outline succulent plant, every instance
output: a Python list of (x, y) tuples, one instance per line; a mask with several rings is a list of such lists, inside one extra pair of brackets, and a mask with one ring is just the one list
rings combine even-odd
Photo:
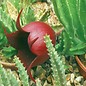
[(64, 30), (59, 38), (60, 41), (59, 44), (56, 45), (56, 47), (57, 51), (65, 55), (78, 55), (85, 54), (86, 52), (86, 17), (85, 19), (86, 12), (85, 8), (86, 4), (86, 1), (84, 0), (83, 1), (79, 0), (80, 1), (76, 0), (72, 1), (73, 0), (68, 1), (70, 0), (51, 0), (53, 3), (54, 8), (55, 12), (58, 17), (60, 21), (63, 25), (64, 26)]
[(57, 86), (57, 85), (60, 86), (66, 86), (66, 82), (65, 71), (64, 64), (62, 60), (62, 56), (59, 55), (55, 49), (52, 43), (52, 40), (51, 40), (49, 35), (45, 35), (44, 38), (46, 45), (48, 53), (50, 57), (51, 65), (52, 67), (51, 68), (53, 72), (53, 76), (55, 81), (54, 85)]
[[(64, 30), (60, 36), (59, 39), (59, 43), (56, 44), (56, 48), (59, 53), (62, 54), (69, 56), (81, 55), (86, 54), (86, 16), (85, 18), (86, 14), (86, 8), (85, 10), (86, 4), (86, 0), (51, 0), (53, 4), (55, 12), (58, 17), (60, 21), (63, 25), (64, 26)], [(82, 63), (78, 57), (76, 57), (76, 60), (79, 65), (80, 70), (81, 74), (85, 77), (83, 78), (86, 78), (86, 68), (83, 63)]]

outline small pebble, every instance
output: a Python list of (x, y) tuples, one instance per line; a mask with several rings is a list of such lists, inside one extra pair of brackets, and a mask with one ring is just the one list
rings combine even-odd
[(71, 77), (71, 74), (66, 74), (66, 80), (69, 81)]
[(68, 81), (67, 84), (67, 86), (72, 86), (70, 81)]
[(50, 74), (47, 78), (48, 82), (51, 83), (52, 81), (52, 76)]
[(70, 80), (72, 84), (74, 81), (75, 76), (72, 72)]
[(74, 86), (82, 86), (78, 81), (74, 80)]
[(42, 86), (41, 83), (41, 79), (40, 81), (38, 77), (36, 80), (36, 86)]
[(80, 71), (78, 70), (80, 69), (76, 68), (75, 67), (74, 72), (78, 73)]
[(83, 84), (83, 86), (86, 86), (86, 79)]
[(81, 82), (83, 78), (82, 76), (78, 76), (74, 81), (74, 85), (77, 86), (84, 86), (80, 84), (82, 83)]
[(43, 86), (52, 86), (52, 85), (47, 83), (47, 82), (46, 80)]
[(78, 76), (75, 80), (78, 82), (80, 82), (81, 81), (83, 77), (82, 76)]
[(42, 66), (38, 65), (40, 66), (37, 66), (36, 73), (35, 71), (36, 76), (40, 78), (41, 80), (46, 78), (46, 74), (45, 76), (46, 72), (47, 71), (43, 69)]
[(70, 64), (69, 67), (70, 72), (73, 72), (73, 68)]

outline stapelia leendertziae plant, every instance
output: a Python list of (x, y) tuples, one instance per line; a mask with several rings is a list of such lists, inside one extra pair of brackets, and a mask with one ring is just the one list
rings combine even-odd
[(6, 36), (8, 40), (11, 45), (11, 46), (15, 47), (18, 51), (18, 56), (20, 59), (24, 64), (24, 65), (26, 68), (31, 79), (35, 82), (34, 78), (32, 76), (30, 71), (32, 67), (36, 66), (36, 65), (44, 63), (49, 57), (47, 53), (47, 49), (45, 44), (44, 41), (44, 35), (50, 35), (50, 39), (51, 39), (53, 44), (55, 45), (56, 40), (56, 36), (54, 30), (47, 24), (43, 22), (38, 21), (32, 22), (28, 24), (23, 27), (21, 27), (20, 22), (20, 16), (22, 12), (23, 9), (22, 9), (19, 14), (17, 18), (16, 25), (18, 29), (18, 31), (12, 33), (8, 33), (5, 31)]

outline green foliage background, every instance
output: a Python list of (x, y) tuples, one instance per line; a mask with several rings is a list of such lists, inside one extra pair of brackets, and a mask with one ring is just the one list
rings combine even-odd
[(59, 38), (60, 42), (59, 45), (57, 42), (56, 48), (59, 53), (66, 55), (81, 55), (86, 53), (86, 8), (85, 10), (86, 4), (86, 0), (51, 0), (53, 3), (54, 8), (55, 12), (58, 17), (60, 21), (63, 25), (64, 26), (64, 30)]

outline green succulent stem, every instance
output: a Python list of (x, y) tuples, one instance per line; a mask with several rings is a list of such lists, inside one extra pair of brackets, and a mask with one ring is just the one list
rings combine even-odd
[(15, 61), (16, 66), (18, 69), (19, 76), (21, 80), (23, 86), (30, 86), (29, 83), (29, 78), (27, 74), (27, 70), (26, 72), (25, 68), (21, 62), (18, 58), (18, 57), (15, 56), (14, 59), (14, 63)]
[[(2, 65), (0, 63), (0, 86), (19, 86), (19, 82), (16, 77), (11, 70), (7, 71), (8, 70), (4, 69)], [(8, 79), (8, 77), (9, 77), (9, 78)]]
[(11, 86), (9, 81), (8, 76), (5, 69), (4, 69), (2, 65), (0, 65), (0, 77), (3, 85), (6, 86)]
[(66, 82), (65, 71), (64, 65), (61, 59), (61, 55), (60, 57), (59, 55), (55, 49), (49, 36), (50, 35), (45, 35), (44, 38), (46, 45), (48, 53), (48, 54), (50, 57), (51, 64), (53, 73), (53, 76), (55, 80), (55, 86), (58, 86), (56, 85), (61, 86), (66, 86)]

